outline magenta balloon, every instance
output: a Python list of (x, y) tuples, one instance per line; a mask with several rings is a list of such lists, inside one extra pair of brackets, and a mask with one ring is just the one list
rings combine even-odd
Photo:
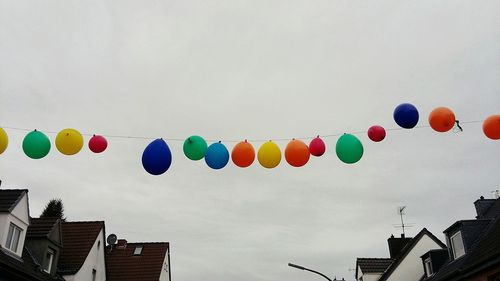
[(373, 125), (375, 126), (370, 127), (368, 131), (368, 136), (371, 140), (375, 142), (379, 142), (383, 140), (384, 139), (386, 135), (386, 131), (385, 130), (382, 126), (377, 125)]
[(311, 155), (318, 157), (323, 155), (324, 154), (326, 150), (326, 146), (323, 140), (318, 136), (311, 141), (309, 145), (309, 148)]

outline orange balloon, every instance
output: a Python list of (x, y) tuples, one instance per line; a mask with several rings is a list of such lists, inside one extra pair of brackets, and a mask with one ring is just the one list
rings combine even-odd
[(234, 146), (231, 154), (231, 158), (234, 164), (239, 167), (244, 168), (249, 166), (254, 162), (255, 156), (255, 151), (252, 145), (245, 140), (245, 141), (240, 142), (235, 146)]
[(453, 111), (446, 107), (438, 107), (433, 110), (430, 114), (428, 120), (431, 127), (433, 129), (438, 132), (446, 132), (453, 128), (455, 124), (455, 116), (453, 112)]
[(299, 140), (295, 140), (290, 141), (286, 147), (285, 150), (285, 158), (286, 160), (291, 166), (298, 167), (304, 166), (308, 161), (310, 157), (310, 152), (308, 146), (303, 142)]
[(486, 136), (491, 139), (496, 140), (500, 139), (500, 115), (492, 115), (487, 118), (483, 123), (483, 131)]

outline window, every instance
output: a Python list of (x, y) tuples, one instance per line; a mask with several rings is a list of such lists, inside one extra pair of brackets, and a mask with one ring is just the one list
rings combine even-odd
[(92, 269), (92, 281), (95, 281), (96, 279), (96, 269)]
[(101, 244), (100, 240), (98, 240), (97, 247), (98, 251), (100, 248), (100, 242)]
[(430, 277), (433, 273), (432, 265), (431, 260), (430, 258), (427, 258), (424, 262), (426, 274), (427, 277)]
[(55, 255), (55, 251), (53, 249), (49, 248), (46, 253), (43, 265), (43, 270), (46, 272), (50, 273), (53, 261)]
[(11, 222), (10, 224), (7, 239), (6, 244), (6, 248), (14, 252), (17, 252), (19, 241), (22, 231), (23, 230)]
[(463, 243), (462, 236), (460, 231), (459, 231), (450, 237), (450, 241), (451, 245), (453, 258), (456, 259), (464, 255), (465, 253), (465, 251)]
[(133, 255), (140, 255), (142, 254), (143, 246), (144, 245), (137, 245), (134, 251)]

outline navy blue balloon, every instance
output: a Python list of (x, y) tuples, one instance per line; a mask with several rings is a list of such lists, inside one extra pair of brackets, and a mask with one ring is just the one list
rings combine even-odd
[(414, 128), (417, 124), (419, 119), (419, 114), (417, 108), (411, 104), (407, 103), (402, 103), (404, 104), (401, 104), (395, 108), (393, 116), (395, 121), (400, 127), (408, 129)]
[(172, 160), (172, 155), (170, 150), (166, 142), (162, 139), (156, 139), (149, 144), (145, 149), (142, 156), (142, 163), (145, 170), (149, 173), (153, 175), (158, 175), (162, 174), (168, 170), (171, 164)]
[(210, 145), (207, 149), (205, 156), (205, 161), (210, 168), (215, 169), (220, 169), (224, 167), (225, 167), (229, 160), (229, 153), (227, 149), (223, 144), (219, 142), (220, 143), (214, 143)]

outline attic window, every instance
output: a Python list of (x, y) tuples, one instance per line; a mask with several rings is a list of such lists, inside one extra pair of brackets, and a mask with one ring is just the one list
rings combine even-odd
[(6, 244), (6, 248), (14, 252), (17, 252), (19, 241), (22, 231), (23, 230), (16, 225), (12, 223), (10, 223)]
[(137, 245), (134, 250), (133, 256), (134, 255), (140, 255), (142, 254), (143, 246), (144, 245)]
[(431, 260), (430, 258), (427, 258), (424, 262), (426, 274), (427, 277), (431, 277), (429, 276), (433, 275), (433, 272)]
[(464, 255), (465, 253), (465, 251), (463, 243), (462, 236), (460, 231), (458, 231), (458, 232), (451, 236), (450, 238), (450, 242), (452, 250), (453, 258), (456, 259)]
[(43, 270), (46, 272), (50, 273), (51, 271), (53, 261), (55, 254), (54, 250), (49, 248), (46, 253), (45, 260), (44, 258)]

